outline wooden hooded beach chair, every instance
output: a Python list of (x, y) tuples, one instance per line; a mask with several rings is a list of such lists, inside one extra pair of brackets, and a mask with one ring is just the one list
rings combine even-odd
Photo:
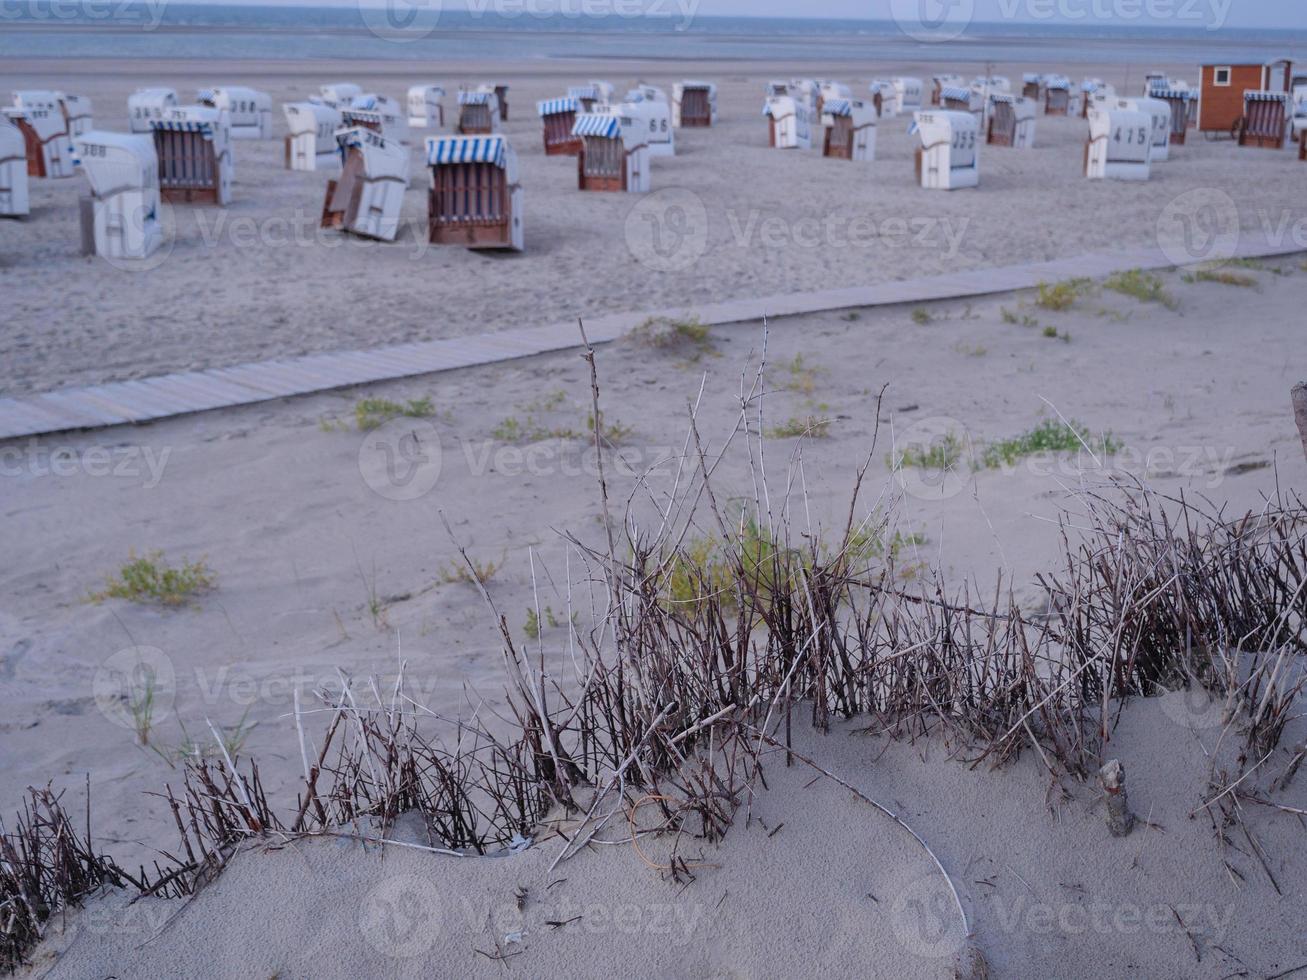
[(502, 249), (520, 251), (524, 249), (522, 188), (519, 181), (517, 157), (507, 139), (501, 136), (478, 137), (450, 136), (427, 138), (426, 148), (430, 179), (428, 199), (428, 240), (435, 244), (457, 245), (471, 249)]

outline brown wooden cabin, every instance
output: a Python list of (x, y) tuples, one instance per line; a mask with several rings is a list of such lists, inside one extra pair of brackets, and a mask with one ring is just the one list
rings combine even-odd
[(850, 115), (833, 115), (831, 125), (825, 128), (823, 148), (823, 155), (830, 158), (852, 160), (853, 156), (854, 135), (853, 120)]
[(1238, 125), (1245, 115), (1244, 92), (1249, 91), (1268, 91), (1288, 93), (1291, 89), (1292, 62), (1287, 59), (1261, 64), (1211, 64), (1202, 66), (1197, 128), (1205, 134), (1228, 134), (1237, 137)]
[(1030, 80), (1023, 83), (1022, 97), (1038, 102), (1043, 94), (1042, 83), (1038, 80)]

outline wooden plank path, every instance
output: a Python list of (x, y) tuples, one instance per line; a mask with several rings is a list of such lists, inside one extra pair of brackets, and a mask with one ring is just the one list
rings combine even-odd
[[(331, 352), (61, 390), (14, 398), (0, 398), (0, 439), (142, 422), (314, 392), (486, 364), (578, 347), (581, 339), (575, 321), (355, 351)], [(1163, 269), (1174, 265), (1159, 248), (1144, 248), (1006, 267), (975, 269), (934, 277), (831, 290), (735, 300), (683, 309), (613, 314), (586, 319), (586, 333), (593, 344), (613, 341), (652, 316), (681, 317), (691, 313), (710, 326), (842, 309), (961, 299), (1015, 291), (1074, 277), (1100, 278), (1131, 269)], [(1241, 248), (1239, 258), (1259, 258), (1300, 252), (1300, 247)]]

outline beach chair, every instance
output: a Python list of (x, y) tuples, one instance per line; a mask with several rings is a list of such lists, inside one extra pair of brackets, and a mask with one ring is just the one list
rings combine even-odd
[(1061, 76), (1055, 76), (1045, 80), (1045, 114), (1051, 116), (1067, 116), (1070, 112), (1071, 84), (1069, 79)]
[(820, 83), (818, 95), (820, 107), (824, 107), (829, 100), (851, 100), (854, 96), (848, 85), (832, 80), (827, 80)]
[(999, 93), (991, 95), (989, 101), (990, 107), (985, 141), (990, 145), (1027, 149), (1034, 148), (1036, 121), (1035, 102), (1028, 98)]
[(0, 118), (0, 216), (19, 217), (29, 214), (27, 148), (24, 135), (18, 126), (4, 118)]
[(1132, 98), (1120, 100), (1122, 108), (1132, 109), (1147, 113), (1151, 120), (1151, 141), (1150, 162), (1168, 161), (1173, 121), (1171, 105), (1163, 100), (1149, 97), (1147, 98)]
[(578, 153), (578, 189), (586, 191), (648, 192), (651, 186), (649, 153), (642, 126), (634, 118), (608, 114), (582, 114), (576, 118), (572, 134), (583, 143)]
[(1098, 78), (1084, 79), (1081, 84), (1080, 107), (1080, 114), (1082, 118), (1088, 118), (1088, 113), (1096, 98), (1107, 99), (1116, 96), (1114, 87)]
[(337, 82), (321, 85), (317, 99), (310, 97), (307, 101), (320, 101), (329, 106), (338, 109), (349, 104), (354, 97), (362, 94), (362, 88), (357, 84), (345, 82)]
[(230, 142), (228, 118), (225, 112), (207, 106), (179, 106), (168, 109), (162, 118), (150, 122), (157, 159), (160, 191), (163, 200), (172, 202), (205, 203), (226, 206), (229, 202), (234, 169)]
[(93, 128), (93, 121), (92, 102), (88, 97), (66, 93), (60, 93), (60, 107), (64, 116), (70, 139), (89, 131)]
[(500, 121), (497, 95), (492, 91), (461, 91), (458, 96), (459, 114), (457, 129), (458, 133), (466, 135), (489, 135), (498, 131)]
[(67, 128), (67, 124), (56, 93), (21, 92), (15, 95), (16, 106), (3, 110), (11, 123), (17, 126), (24, 136), (28, 176), (40, 178), (66, 178), (74, 176), (75, 168), (72, 144)]
[(767, 117), (769, 129), (769, 146), (780, 149), (811, 149), (811, 120), (807, 104), (793, 95), (768, 97), (763, 114)]
[(1289, 97), (1285, 92), (1262, 91), (1244, 91), (1244, 115), (1235, 124), (1238, 145), (1275, 149), (1284, 148), (1289, 119), (1288, 113)]
[(90, 186), (92, 203), (83, 236), (93, 244), (94, 254), (113, 259), (143, 259), (155, 252), (164, 240), (159, 218), (161, 197), (157, 158), (153, 138), (142, 134), (124, 134), (91, 130), (75, 139), (77, 158)]
[(228, 114), (231, 139), (269, 139), (272, 135), (271, 112), (271, 99), (267, 93), (244, 87), (215, 87), (197, 92), (197, 103), (223, 111)]
[(1185, 145), (1191, 112), (1191, 106), (1194, 94), (1191, 90), (1171, 88), (1156, 88), (1152, 90), (1151, 98), (1165, 103), (1170, 111), (1169, 144)]
[(323, 103), (300, 102), (283, 104), (289, 134), (285, 137), (285, 165), (288, 170), (309, 171), (332, 167), (339, 162), (339, 152), (335, 137), (336, 130), (341, 127), (342, 115), (340, 111)]
[(397, 141), (364, 126), (339, 130), (335, 136), (343, 159), (340, 178), (328, 180), (321, 221), (322, 228), (337, 228), (356, 236), (393, 242), (399, 229), (403, 198), (408, 186), (410, 161), (408, 149)]
[(895, 77), (890, 79), (894, 95), (894, 114), (897, 115), (915, 111), (922, 107), (923, 92), (924, 86), (922, 80), (914, 77)]
[(871, 101), (877, 112), (877, 118), (884, 118), (888, 115), (892, 115), (893, 92), (892, 87), (887, 80), (874, 80), (869, 85), (869, 90)]
[(869, 102), (862, 100), (832, 98), (824, 101), (822, 120), (824, 130), (823, 145), (823, 156), (856, 161), (871, 161), (875, 159), (877, 122), (874, 108)]
[(179, 104), (176, 91), (170, 88), (149, 88), (138, 90), (128, 97), (128, 110), (129, 128), (132, 133), (151, 134), (151, 122), (161, 118), (166, 110)]
[(641, 84), (626, 93), (618, 106), (596, 107), (597, 111), (613, 114), (632, 119), (635, 125), (644, 127), (644, 137), (648, 144), (650, 156), (675, 156), (675, 128), (672, 124), (671, 106), (664, 91), (658, 87)]
[(820, 83), (812, 79), (793, 79), (789, 86), (789, 94), (807, 107), (809, 119), (813, 121), (814, 125), (819, 118), (820, 90)]
[(472, 249), (502, 249), (520, 251), (524, 249), (522, 189), (519, 182), (517, 157), (507, 139), (501, 136), (481, 137), (428, 137), (426, 149), (430, 178), (428, 201), (428, 240), (435, 244), (457, 245)]
[(962, 76), (955, 74), (945, 74), (932, 77), (932, 85), (930, 105), (937, 108), (943, 106), (943, 91), (947, 88), (953, 89), (965, 87), (965, 81)]
[(406, 100), (409, 127), (422, 129), (433, 128), (444, 128), (443, 98), (446, 92), (442, 86), (431, 84), (412, 85), (408, 90)]
[[(574, 156), (579, 152), (581, 145), (580, 139), (573, 135), (573, 126), (583, 105), (577, 98), (569, 97), (544, 100), (537, 103), (537, 110), (541, 120), (545, 152), (547, 156), (559, 155)], [(592, 100), (591, 105), (598, 104)]]
[(1150, 164), (1152, 148), (1152, 116), (1144, 111), (1100, 105), (1091, 106), (1088, 117), (1090, 134), (1085, 151), (1085, 174), (1090, 179), (1148, 180), (1150, 176)]
[(672, 125), (677, 128), (706, 128), (715, 124), (717, 113), (717, 88), (715, 84), (701, 81), (684, 81), (673, 84), (672, 107)]
[(946, 86), (940, 90), (940, 106), (944, 111), (965, 112), (975, 111), (976, 95), (971, 88), (963, 86)]
[(353, 96), (348, 105), (341, 106), (342, 128), (364, 127), (379, 133), (388, 139), (406, 145), (410, 142), (407, 108), (389, 97), (370, 93)]
[(507, 94), (510, 87), (506, 84), (495, 84), (493, 90), (497, 99), (499, 115), (500, 121), (507, 121), (509, 117), (508, 99)]
[(979, 186), (979, 120), (971, 112), (952, 112), (940, 110), (916, 111), (912, 130), (918, 135), (920, 144), (915, 153), (916, 174), (921, 188), (949, 190)]
[(603, 94), (596, 83), (591, 82), (584, 85), (569, 86), (566, 98), (576, 101), (578, 112), (591, 112), (597, 105), (607, 103), (611, 96), (611, 86), (609, 86), (609, 97)]
[(1022, 97), (1028, 99), (1037, 104), (1043, 101), (1045, 93), (1043, 75), (1036, 73), (1024, 73), (1023, 81)]

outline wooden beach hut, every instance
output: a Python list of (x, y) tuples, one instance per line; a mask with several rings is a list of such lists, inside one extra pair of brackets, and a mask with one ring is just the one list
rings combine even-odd
[(1027, 149), (1034, 148), (1036, 124), (1036, 102), (1031, 99), (1004, 93), (990, 95), (989, 102), (988, 121), (986, 129), (986, 142), (990, 145)]
[(1152, 140), (1152, 119), (1149, 114), (1140, 110), (1099, 103), (1089, 107), (1089, 137), (1085, 153), (1085, 172), (1088, 179), (1149, 180)]
[(498, 132), (500, 119), (497, 95), (492, 91), (479, 91), (460, 91), (458, 96), (459, 114), (457, 125), (458, 133), (466, 135), (488, 135)]
[(1208, 136), (1230, 135), (1237, 138), (1240, 125), (1248, 110), (1243, 96), (1247, 92), (1289, 93), (1293, 77), (1292, 62), (1286, 58), (1263, 63), (1249, 64), (1207, 64), (1202, 67), (1198, 100), (1197, 129)]
[(285, 137), (285, 165), (288, 170), (309, 171), (332, 167), (339, 162), (339, 152), (335, 137), (336, 130), (341, 127), (342, 115), (340, 111), (323, 103), (300, 102), (283, 104), (289, 134)]
[(91, 130), (82, 134), (74, 141), (78, 158), (91, 190), (91, 209), (84, 214), (83, 236), (93, 246), (94, 254), (113, 259), (143, 259), (155, 252), (164, 240), (159, 218), (161, 195), (156, 153), (153, 138), (142, 134), (126, 134)]
[(207, 203), (224, 206), (229, 203), (234, 169), (227, 114), (212, 107), (192, 105), (169, 108), (162, 119), (152, 121), (151, 125), (158, 166), (159, 183), (162, 200), (174, 202)]
[(824, 101), (822, 117), (823, 129), (823, 156), (856, 161), (871, 161), (875, 159), (877, 123), (875, 109), (869, 102), (862, 100), (832, 98)]
[(463, 246), (472, 249), (501, 249), (523, 251), (522, 190), (519, 182), (517, 157), (507, 139), (501, 136), (479, 137), (448, 136), (427, 138), (426, 149), (430, 178), (428, 202), (428, 238), (431, 243)]
[(915, 155), (916, 172), (921, 188), (949, 190), (979, 186), (979, 120), (971, 112), (955, 112), (940, 110), (916, 111), (912, 129), (920, 139)]
[(692, 80), (687, 80), (673, 84), (672, 105), (672, 125), (677, 128), (709, 128), (715, 123), (717, 115), (717, 85), (708, 82)]
[(444, 122), (443, 99), (446, 93), (443, 87), (433, 84), (420, 84), (409, 87), (407, 94), (407, 101), (408, 124), (410, 128), (426, 129), (431, 128), (443, 128)]
[(578, 155), (578, 189), (585, 191), (647, 192), (651, 189), (650, 157), (643, 129), (634, 119), (610, 114), (581, 114), (575, 121), (572, 135), (583, 143)]
[(356, 236), (393, 242), (399, 229), (403, 198), (408, 186), (410, 161), (408, 149), (398, 142), (370, 128), (357, 126), (338, 130), (336, 138), (342, 158), (340, 178), (328, 180), (321, 219), (322, 228), (337, 228)]
[(558, 155), (576, 156), (581, 146), (581, 140), (573, 134), (573, 126), (582, 110), (582, 104), (577, 98), (569, 97), (549, 99), (537, 102), (537, 110), (541, 121), (545, 152), (547, 156)]
[(25, 138), (19, 127), (5, 118), (0, 117), (0, 216), (19, 217), (29, 214), (27, 151)]
[(127, 98), (129, 126), (131, 133), (149, 134), (152, 130), (150, 125), (152, 121), (162, 118), (165, 111), (179, 104), (176, 91), (170, 88), (148, 88), (138, 90)]
[(807, 102), (792, 95), (770, 97), (766, 100), (763, 113), (768, 121), (769, 147), (781, 149), (811, 149), (811, 119)]
[(228, 113), (231, 139), (269, 139), (272, 135), (271, 112), (271, 99), (267, 93), (244, 87), (231, 86), (202, 89), (197, 94), (197, 103)]

